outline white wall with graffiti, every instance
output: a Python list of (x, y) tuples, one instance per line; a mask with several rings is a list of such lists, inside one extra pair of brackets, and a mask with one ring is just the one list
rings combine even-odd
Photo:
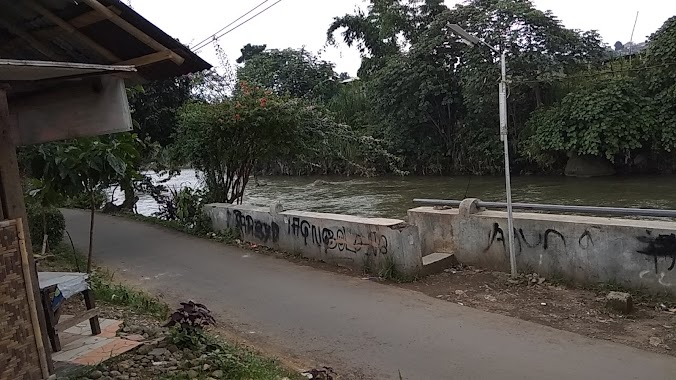
[[(676, 223), (663, 221), (630, 220), (626, 219), (529, 213), (514, 213), (515, 253), (519, 270), (535, 272), (547, 276), (557, 275), (583, 283), (614, 282), (632, 288), (639, 288), (676, 293)], [(452, 252), (460, 262), (497, 270), (509, 271), (509, 257), (506, 212), (478, 210), (474, 208), (438, 209), (430, 207), (422, 207), (409, 210), (409, 222), (419, 228), (423, 255), (429, 252)]]
[(205, 206), (204, 212), (211, 218), (214, 230), (237, 229), (243, 240), (286, 252), (299, 254), (305, 257), (352, 267), (358, 270), (366, 269), (375, 274), (394, 266), (399, 274), (407, 276), (417, 275), (422, 267), (420, 241), (417, 228), (406, 224), (403, 220), (379, 218), (366, 218), (344, 215), (296, 211), (285, 211), (245, 205), (217, 204), (210, 204)]

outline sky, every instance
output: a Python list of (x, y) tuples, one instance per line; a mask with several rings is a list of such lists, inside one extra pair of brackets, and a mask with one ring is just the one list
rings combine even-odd
[[(231, 65), (236, 65), (234, 61), (239, 57), (241, 47), (248, 43), (265, 44), (270, 48), (305, 48), (310, 51), (320, 54), (320, 58), (335, 63), (337, 72), (347, 72), (354, 77), (360, 65), (360, 57), (358, 51), (343, 44), (337, 47), (326, 47), (326, 31), (334, 17), (353, 12), (356, 8), (365, 6), (364, 0), (283, 0), (265, 12), (220, 39), (219, 43), (228, 57)], [(637, 11), (639, 15), (633, 41), (642, 42), (670, 17), (676, 14), (676, 0), (533, 0), (534, 5), (541, 10), (551, 10), (561, 20), (565, 27), (586, 30), (594, 29), (599, 31), (605, 42), (611, 45), (618, 41), (629, 42)], [(172, 36), (191, 46), (209, 36), (259, 4), (263, 0), (193, 0), (189, 2), (174, 0), (126, 0), (137, 12)], [(197, 53), (214, 66), (220, 63), (212, 44)], [(276, 1), (272, 0), (240, 21), (244, 20)], [(451, 7), (462, 1), (447, 0), (446, 4)]]

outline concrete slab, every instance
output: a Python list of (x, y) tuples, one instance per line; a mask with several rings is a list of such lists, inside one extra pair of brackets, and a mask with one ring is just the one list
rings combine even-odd
[(447, 253), (437, 252), (422, 257), (423, 267), (422, 271), (422, 275), (428, 275), (441, 272), (446, 269), (458, 264), (458, 261), (455, 257), (453, 253)]
[(126, 352), (140, 345), (141, 343), (120, 338), (112, 338), (107, 341), (107, 344), (89, 351), (82, 355), (72, 360), (73, 363), (83, 365), (95, 365)]
[(52, 359), (55, 361), (71, 361), (91, 351), (104, 346), (109, 343), (111, 338), (100, 337), (96, 336), (88, 336), (76, 340), (65, 346), (62, 346), (62, 350), (53, 354)]
[[(59, 335), (62, 343), (62, 350), (52, 355), (53, 361), (58, 364), (60, 368), (70, 368), (85, 365), (95, 365), (128, 351), (142, 344), (137, 341), (121, 338), (116, 336), (123, 322), (118, 320), (100, 318), (101, 334), (92, 336), (89, 321), (83, 322), (66, 330)], [(70, 316), (65, 315), (61, 318), (68, 319)]]

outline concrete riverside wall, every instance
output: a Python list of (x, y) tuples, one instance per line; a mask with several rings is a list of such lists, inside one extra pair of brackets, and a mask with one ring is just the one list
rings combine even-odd
[[(631, 288), (665, 291), (676, 295), (676, 223), (660, 221), (645, 221), (595, 217), (526, 213), (514, 213), (514, 241), (517, 264), (520, 271), (533, 271), (545, 276), (560, 275), (581, 283), (615, 282)], [(478, 210), (466, 200), (459, 209), (435, 209), (431, 207), (420, 207), (408, 211), (409, 222), (419, 228), (423, 255), (433, 252), (452, 252), (460, 262), (496, 270), (509, 271), (509, 256), (506, 212)]]
[(275, 212), (274, 208), (266, 208), (242, 205), (220, 204), (207, 204), (204, 211), (211, 218), (214, 230), (237, 229), (243, 240), (286, 252), (299, 254), (305, 257), (348, 266), (361, 270), (367, 268), (376, 273), (389, 267), (393, 264), (399, 273), (410, 276), (416, 275), (422, 267), (422, 260), (420, 244), (417, 228), (397, 219), (369, 218), (333, 214), (295, 211)]

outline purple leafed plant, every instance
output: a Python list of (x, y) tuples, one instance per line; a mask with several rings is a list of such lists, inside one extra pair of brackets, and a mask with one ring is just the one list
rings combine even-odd
[(323, 367), (319, 369), (314, 369), (301, 373), (306, 377), (311, 380), (334, 380), (336, 374), (331, 367)]
[(211, 314), (211, 312), (205, 305), (191, 301), (185, 303), (181, 303), (181, 307), (179, 308), (171, 315), (169, 320), (165, 326), (170, 327), (179, 326), (184, 329), (193, 328), (197, 328), (201, 329), (210, 325), (215, 325), (215, 320)]

